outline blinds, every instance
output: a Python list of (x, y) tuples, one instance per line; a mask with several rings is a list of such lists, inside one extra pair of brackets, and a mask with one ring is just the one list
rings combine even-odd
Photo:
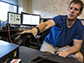
[(1, 1), (3, 1), (9, 3), (16, 5), (18, 5), (18, 0), (0, 0)]

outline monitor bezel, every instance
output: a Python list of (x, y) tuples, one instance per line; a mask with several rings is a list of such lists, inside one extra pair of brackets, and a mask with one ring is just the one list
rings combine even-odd
[(33, 25), (31, 26), (36, 26), (38, 25), (30, 24), (24, 24), (22, 23), (23, 21), (23, 14), (28, 15), (32, 15), (39, 16), (40, 17), (38, 26), (40, 23), (41, 17), (42, 16), (38, 14), (34, 14), (23, 12), (21, 12), (21, 23), (23, 25), (29, 26)]
[(8, 14), (7, 23), (13, 25), (21, 25), (21, 21), (20, 22), (20, 24), (15, 23), (17, 24), (13, 24), (9, 23), (9, 13), (20, 15), (20, 20), (21, 20), (21, 14), (13, 12), (10, 12), (9, 10)]

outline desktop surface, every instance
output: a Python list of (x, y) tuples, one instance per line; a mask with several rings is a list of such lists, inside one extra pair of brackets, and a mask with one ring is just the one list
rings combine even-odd
[[(49, 62), (54, 63), (83, 63), (76, 60), (67, 58), (65, 58), (58, 56), (54, 55), (48, 56), (43, 56), (42, 53), (43, 52), (41, 52), (38, 50), (37, 50), (30, 48), (22, 46), (19, 47), (19, 53), (20, 51), (19, 55), (19, 59), (21, 59), (21, 63), (45, 63)], [(42, 60), (42, 58), (43, 58), (43, 59)], [(38, 60), (39, 59), (41, 60)]]

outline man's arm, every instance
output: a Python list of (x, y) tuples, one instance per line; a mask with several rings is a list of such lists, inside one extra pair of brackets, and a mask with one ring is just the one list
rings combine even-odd
[(75, 53), (80, 51), (80, 50), (83, 40), (80, 40), (74, 39), (74, 46), (73, 46), (69, 49), (62, 52), (58, 52), (59, 54), (59, 56), (66, 57), (67, 55)]
[(53, 20), (49, 20), (45, 22), (44, 22), (41, 24), (37, 26), (39, 28), (40, 32), (40, 33), (46, 30), (47, 29), (48, 29), (56, 24), (55, 23)]
[(80, 40), (74, 39), (74, 46), (72, 46), (68, 51), (67, 49), (68, 55), (74, 53), (79, 52), (82, 44), (83, 40)]
[[(39, 29), (39, 33), (40, 33), (51, 27), (55, 25), (55, 22), (53, 20), (49, 20), (45, 22), (44, 22), (36, 27), (32, 28), (34, 29), (29, 30), (25, 30), (19, 34), (22, 35), (24, 35), (26, 33), (28, 34), (26, 35), (33, 34), (34, 38), (38, 33), (38, 29)], [(37, 27), (38, 27), (38, 28), (37, 29)]]

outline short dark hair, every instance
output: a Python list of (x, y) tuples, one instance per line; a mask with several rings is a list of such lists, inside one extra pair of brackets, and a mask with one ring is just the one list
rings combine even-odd
[(69, 5), (69, 8), (72, 3), (78, 4), (82, 7), (80, 7), (80, 12), (82, 12), (84, 4), (83, 3), (81, 0), (72, 0)]

